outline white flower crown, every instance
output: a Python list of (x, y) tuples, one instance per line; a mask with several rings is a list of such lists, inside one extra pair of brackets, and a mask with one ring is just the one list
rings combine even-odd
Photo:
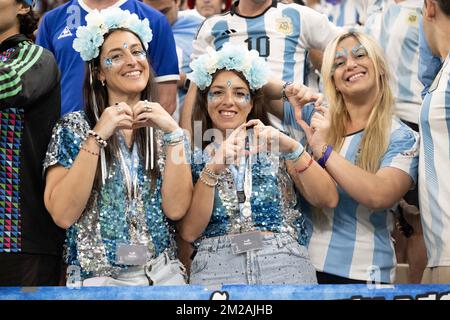
[(202, 55), (195, 60), (191, 62), (190, 67), (193, 71), (186, 76), (196, 84), (198, 88), (202, 90), (211, 85), (212, 79), (212, 75), (219, 70), (234, 70), (242, 73), (248, 82), (251, 90), (256, 90), (260, 88), (268, 82), (269, 70), (267, 63), (263, 58), (259, 57), (259, 53), (255, 50), (248, 50), (242, 46), (237, 46), (228, 42), (223, 45), (222, 50), (216, 51), (209, 47), (207, 49), (207, 53)]
[(148, 44), (152, 39), (153, 35), (147, 18), (141, 21), (136, 14), (132, 14), (127, 10), (125, 10), (115, 7), (99, 11), (96, 9), (87, 14), (85, 19), (87, 23), (86, 26), (79, 26), (76, 31), (76, 37), (73, 42), (73, 48), (80, 53), (81, 58), (85, 61), (89, 61), (95, 58), (99, 55), (99, 49), (104, 41), (104, 35), (114, 29), (123, 28), (128, 29), (135, 33), (140, 39), (147, 50), (148, 48)]

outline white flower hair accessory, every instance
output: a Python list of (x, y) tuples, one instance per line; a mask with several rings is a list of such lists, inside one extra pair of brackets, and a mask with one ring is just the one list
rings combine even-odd
[(86, 19), (86, 26), (81, 26), (76, 29), (76, 37), (73, 42), (73, 48), (80, 53), (82, 60), (89, 61), (95, 58), (99, 55), (99, 49), (104, 41), (104, 35), (114, 29), (123, 28), (129, 29), (137, 35), (144, 45), (145, 49), (148, 49), (148, 44), (152, 39), (153, 35), (147, 18), (141, 20), (136, 14), (132, 14), (127, 10), (125, 10), (115, 7), (99, 11), (96, 9), (87, 14)]
[(216, 51), (209, 47), (207, 49), (207, 53), (202, 55), (195, 60), (191, 62), (190, 67), (193, 71), (186, 76), (196, 84), (198, 88), (202, 90), (211, 85), (212, 79), (212, 75), (218, 70), (234, 70), (242, 73), (248, 82), (251, 90), (256, 90), (260, 88), (268, 82), (269, 70), (267, 63), (263, 58), (259, 57), (259, 53), (255, 50), (248, 50), (244, 47), (231, 44), (228, 42), (223, 45), (222, 50)]

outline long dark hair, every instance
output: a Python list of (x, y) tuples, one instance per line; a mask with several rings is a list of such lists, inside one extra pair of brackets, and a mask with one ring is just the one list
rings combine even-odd
[[(23, 15), (18, 15), (18, 18), (20, 26), (20, 33), (24, 35), (28, 38), (33, 41), (35, 40), (34, 33), (34, 32), (37, 28), (39, 19), (36, 13), (34, 12), (32, 7), (30, 7), (30, 11), (27, 14)], [(22, 0), (16, 0), (16, 3), (19, 3), (27, 6), (29, 5)]]
[[(194, 128), (194, 121), (201, 121), (202, 127), (202, 145), (196, 147), (201, 147), (203, 150), (209, 143), (209, 141), (203, 141), (204, 133), (209, 129), (213, 128), (213, 124), (208, 112), (208, 102), (207, 97), (210, 87), (210, 86), (202, 90), (198, 89), (197, 91), (196, 100), (193, 111), (191, 127)], [(264, 107), (265, 101), (262, 89), (251, 91), (250, 92), (252, 104), (253, 105), (251, 110), (247, 117), (247, 121), (255, 119), (259, 119), (265, 125), (270, 125), (267, 111)], [(212, 78), (211, 84), (213, 83), (215, 78), (223, 71), (230, 71), (234, 73), (249, 86), (248, 82), (242, 73), (234, 70), (225, 70), (223, 69), (216, 71)], [(197, 139), (194, 139), (193, 147)]]
[[(104, 110), (110, 106), (108, 99), (107, 86), (103, 86), (99, 78), (100, 59), (100, 55), (86, 64), (85, 76), (83, 89), (84, 101), (84, 111), (92, 129), (97, 123), (94, 110), (93, 93), (95, 93), (95, 100), (98, 110), (98, 117), (100, 117)], [(154, 77), (150, 62), (149, 63), (149, 78), (146, 86), (141, 93), (141, 100), (157, 101), (157, 95), (156, 86), (154, 81)], [(105, 149), (106, 162), (108, 168), (111, 166), (113, 158), (117, 156), (119, 142), (116, 135), (112, 135), (108, 140), (108, 145)], [(145, 159), (145, 140), (146, 133), (145, 128), (140, 128), (133, 131), (133, 140), (137, 142), (138, 152), (141, 159)], [(158, 165), (155, 165), (153, 170), (148, 170), (147, 175), (151, 182), (153, 188), (157, 179), (160, 175)], [(104, 37), (104, 42), (114, 31), (125, 31), (133, 33), (141, 42), (143, 49), (144, 47), (140, 38), (133, 32), (124, 28), (119, 28), (109, 31)], [(156, 140), (154, 135), (153, 140), (153, 144), (156, 150), (154, 150), (154, 163), (157, 164), (157, 156), (158, 152)], [(100, 161), (96, 173), (95, 184), (100, 185)], [(99, 48), (101, 53), (102, 47)], [(91, 77), (92, 70), (92, 79)]]

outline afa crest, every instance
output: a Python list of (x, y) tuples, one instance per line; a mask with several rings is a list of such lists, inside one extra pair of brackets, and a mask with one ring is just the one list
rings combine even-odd
[(277, 31), (286, 35), (291, 35), (293, 32), (293, 25), (291, 19), (288, 17), (282, 17), (284, 18), (280, 18), (276, 19), (276, 29)]

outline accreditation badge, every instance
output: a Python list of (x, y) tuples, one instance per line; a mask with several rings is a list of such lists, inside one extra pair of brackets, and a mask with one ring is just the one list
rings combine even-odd
[(233, 235), (230, 235), (231, 241), (231, 247), (233, 254), (238, 254), (249, 251), (258, 250), (263, 247), (263, 234), (259, 231), (251, 231)]
[(293, 25), (291, 19), (288, 17), (284, 17), (282, 18), (277, 18), (275, 23), (277, 32), (281, 33), (285, 35), (291, 35), (293, 32)]

